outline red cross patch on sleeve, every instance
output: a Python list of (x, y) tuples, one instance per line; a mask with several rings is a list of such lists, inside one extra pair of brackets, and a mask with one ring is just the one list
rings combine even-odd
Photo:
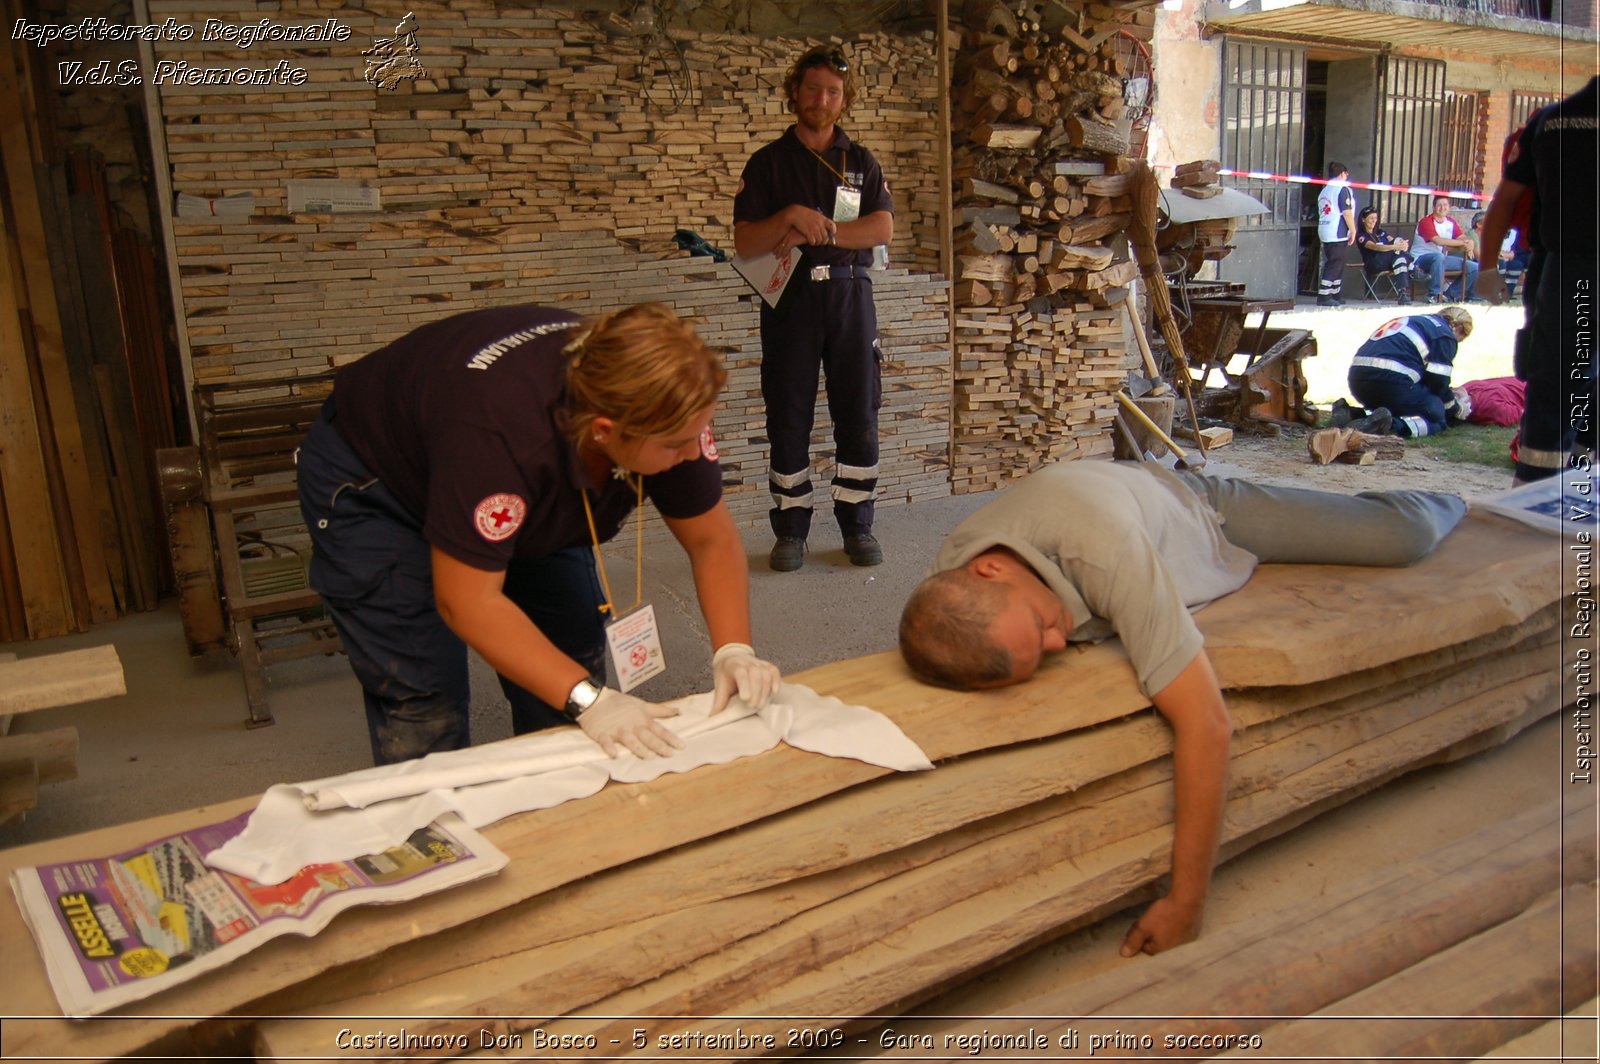
[(486, 497), (475, 507), (474, 516), (476, 528), (482, 537), (491, 542), (503, 541), (517, 532), (526, 515), (528, 506), (522, 498), (514, 494), (498, 493)]

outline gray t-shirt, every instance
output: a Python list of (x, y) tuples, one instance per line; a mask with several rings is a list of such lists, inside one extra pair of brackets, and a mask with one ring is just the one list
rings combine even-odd
[(1063, 602), (1073, 622), (1072, 642), (1120, 636), (1146, 694), (1155, 694), (1170, 684), (1200, 651), (1204, 641), (1189, 611), (1243, 587), (1257, 564), (1255, 556), (1225, 541), (1216, 512), (1174, 473), (1158, 466), (1074, 460), (1044, 468), (1023, 479), (959, 524), (940, 548), (933, 571), (957, 569), (991, 547), (1003, 546), (1020, 555)]

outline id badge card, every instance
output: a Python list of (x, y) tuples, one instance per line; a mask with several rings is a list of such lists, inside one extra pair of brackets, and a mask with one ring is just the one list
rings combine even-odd
[(646, 680), (665, 671), (666, 667), (658, 629), (652, 605), (647, 604), (608, 624), (606, 631), (609, 655), (622, 692), (627, 693)]
[(842, 185), (836, 190), (833, 218), (834, 222), (850, 222), (858, 219), (860, 215), (862, 190)]

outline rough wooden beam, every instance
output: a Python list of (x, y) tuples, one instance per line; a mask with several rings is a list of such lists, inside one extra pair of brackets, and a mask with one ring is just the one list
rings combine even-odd
[(121, 663), (114, 646), (107, 644), (96, 647), (30, 657), (0, 663), (0, 714), (15, 714), (118, 696), (127, 692)]

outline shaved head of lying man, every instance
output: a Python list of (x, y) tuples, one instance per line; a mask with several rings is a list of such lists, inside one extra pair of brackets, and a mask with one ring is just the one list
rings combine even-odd
[(1154, 953), (1197, 938), (1221, 829), (1231, 723), (1191, 610), (1242, 587), (1259, 562), (1404, 566), (1428, 554), (1459, 523), (1467, 505), (1453, 494), (1410, 491), (1341, 495), (1176, 472), (1155, 465), (1076, 461), (1046, 467), (1018, 482), (958, 525), (942, 545), (929, 576), (914, 592), (901, 615), (900, 648), (912, 672), (927, 682), (959, 689), (978, 689), (1024, 682), (1047, 656), (1071, 643), (1120, 636), (1142, 688), (1175, 731), (1176, 820), (1170, 893), (1152, 904), (1128, 932), (1122, 953)]

